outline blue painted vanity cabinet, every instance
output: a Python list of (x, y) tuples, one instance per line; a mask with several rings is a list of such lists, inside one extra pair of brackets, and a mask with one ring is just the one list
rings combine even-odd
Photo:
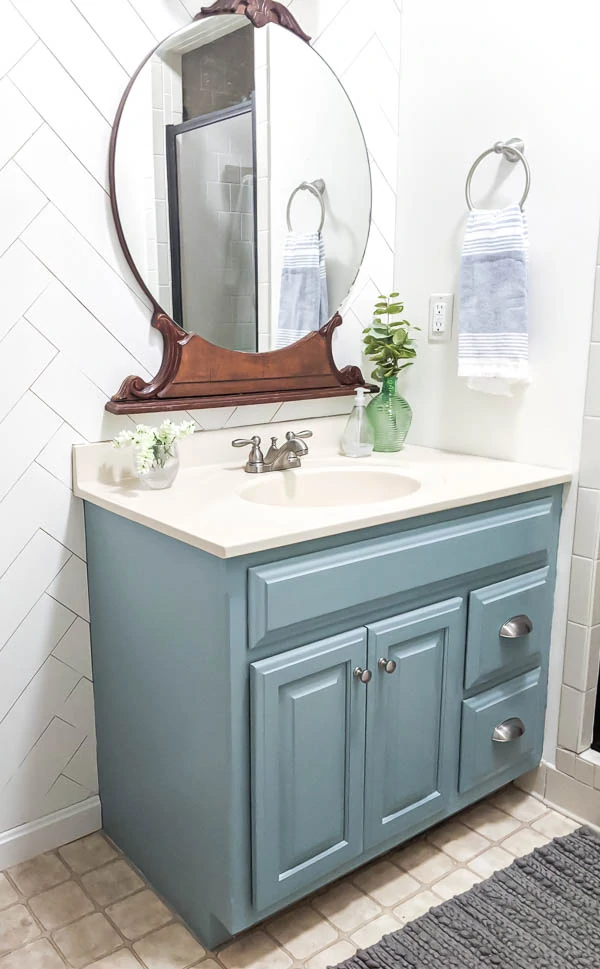
[(210, 947), (409, 838), (534, 767), (541, 758), (561, 488), (550, 489), (224, 561), (87, 503), (86, 510), (100, 786), (105, 829)]

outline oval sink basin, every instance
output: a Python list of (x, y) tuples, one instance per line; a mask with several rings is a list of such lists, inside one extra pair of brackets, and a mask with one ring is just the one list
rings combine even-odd
[(288, 507), (334, 507), (384, 502), (401, 499), (417, 491), (421, 484), (413, 478), (383, 469), (353, 469), (337, 468), (333, 469), (272, 472), (266, 477), (246, 488), (239, 494), (243, 499), (257, 504)]

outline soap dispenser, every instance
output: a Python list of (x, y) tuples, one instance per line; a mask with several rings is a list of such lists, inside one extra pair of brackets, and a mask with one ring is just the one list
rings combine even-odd
[(357, 458), (371, 456), (374, 446), (374, 432), (366, 411), (365, 388), (359, 387), (355, 390), (356, 396), (355, 403), (340, 441), (340, 450), (345, 456)]

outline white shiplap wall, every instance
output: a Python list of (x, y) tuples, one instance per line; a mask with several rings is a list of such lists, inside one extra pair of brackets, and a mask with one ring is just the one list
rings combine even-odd
[[(0, 295), (0, 731), (0, 867), (96, 827), (98, 820), (84, 532), (81, 503), (71, 495), (70, 452), (72, 444), (109, 438), (131, 421), (105, 414), (104, 403), (128, 373), (151, 375), (160, 364), (160, 337), (149, 329), (149, 313), (125, 265), (112, 228), (107, 191), (107, 152), (112, 119), (128, 77), (152, 44), (188, 21), (201, 5), (197, 0), (0, 0)], [(392, 286), (396, 198), (397, 130), (400, 47), (400, 0), (376, 0), (376, 17), (365, 13), (364, 0), (293, 0), (289, 5), (345, 84), (360, 114), (370, 148), (374, 188), (373, 228), (367, 254), (336, 349), (340, 364), (358, 360), (360, 327), (369, 319), (374, 297)], [(347, 408), (348, 401), (195, 412), (194, 417), (203, 428), (313, 415)]]

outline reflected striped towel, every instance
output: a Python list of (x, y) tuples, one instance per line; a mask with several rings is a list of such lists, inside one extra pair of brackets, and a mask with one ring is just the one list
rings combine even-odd
[(280, 293), (280, 306), (276, 345), (277, 349), (288, 346), (309, 333), (322, 327), (328, 320), (328, 296), (325, 249), (322, 233), (318, 232), (308, 234), (290, 233), (286, 239)]
[(469, 388), (484, 392), (510, 395), (512, 382), (529, 382), (528, 339), (527, 270), (529, 242), (525, 215), (517, 203), (501, 210), (472, 210), (468, 218), (461, 263), (459, 354), (458, 375), (469, 379)]

